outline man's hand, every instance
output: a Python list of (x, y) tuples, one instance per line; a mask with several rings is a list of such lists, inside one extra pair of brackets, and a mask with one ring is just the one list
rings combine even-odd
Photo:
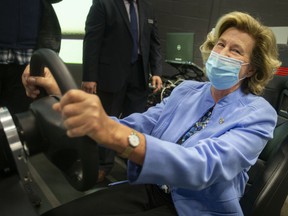
[(151, 83), (154, 90), (153, 89), (153, 93), (155, 93), (161, 90), (162, 88), (162, 81), (160, 76), (152, 76), (152, 80)]
[(88, 92), (86, 93), (96, 94), (96, 90), (97, 84), (96, 82), (82, 82), (82, 83), (81, 87), (83, 91)]

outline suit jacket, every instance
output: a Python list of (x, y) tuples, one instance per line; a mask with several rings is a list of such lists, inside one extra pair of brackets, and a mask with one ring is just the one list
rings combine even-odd
[[(83, 48), (83, 81), (96, 81), (98, 88), (104, 91), (115, 92), (121, 89), (128, 77), (129, 72), (131, 69), (131, 58), (133, 42), (128, 15), (123, 0), (94, 0), (86, 20), (85, 34)], [(160, 43), (158, 34), (157, 23), (151, 4), (144, 0), (138, 0), (139, 25), (140, 41), (140, 50), (142, 57), (146, 84), (148, 87), (149, 74), (161, 76), (162, 71), (160, 47)]]
[[(272, 138), (277, 119), (277, 114), (273, 107), (262, 97), (244, 93), (240, 88), (221, 99), (216, 104), (211, 93), (211, 82), (205, 82), (185, 81), (175, 88), (169, 97), (165, 98), (163, 102), (149, 109), (144, 114), (136, 113), (118, 121), (144, 134), (146, 141), (146, 150), (144, 163), (141, 167), (130, 161), (128, 165), (128, 177), (131, 183), (138, 184), (165, 184), (170, 186), (173, 201), (179, 216), (229, 216), (239, 216), (243, 215), (239, 202), (244, 192), (248, 178), (247, 171), (256, 161), (268, 140)], [(176, 143), (213, 105), (214, 108), (208, 124), (188, 139), (181, 145)]]

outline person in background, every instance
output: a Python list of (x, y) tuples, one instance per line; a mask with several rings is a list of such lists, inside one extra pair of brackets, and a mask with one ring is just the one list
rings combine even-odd
[[(63, 96), (59, 102), (53, 105), (54, 110), (61, 113), (68, 137), (77, 137), (87, 135), (98, 143), (117, 152), (120, 156), (128, 159), (128, 168), (127, 173), (129, 184), (123, 184), (112, 186), (44, 213), (43, 216), (68, 215), (122, 215), (176, 215), (185, 216), (189, 215), (206, 216), (224, 215), (237, 216), (243, 215), (239, 201), (243, 195), (248, 178), (247, 171), (256, 161), (268, 140), (272, 138), (277, 119), (277, 113), (273, 108), (261, 95), (266, 85), (271, 79), (276, 69), (280, 66), (275, 37), (272, 31), (247, 13), (235, 11), (223, 15), (216, 24), (214, 31), (208, 34), (207, 40), (201, 46), (208, 82), (184, 81), (174, 89), (169, 97), (165, 98), (162, 102), (142, 113), (134, 113), (123, 119), (108, 116), (105, 112), (97, 95), (88, 94), (79, 90), (70, 90)], [(35, 97), (39, 94), (38, 86), (44, 87), (47, 91), (51, 91), (50, 87), (45, 84), (47, 78), (51, 81), (57, 93), (57, 85), (50, 76), (42, 77), (29, 77), (29, 74), (23, 74), (23, 82), (29, 95)]]
[(41, 48), (49, 48), (59, 52), (60, 48), (61, 34), (61, 29), (56, 15), (51, 4), (52, 3), (60, 2), (62, 0), (2, 0), (0, 4), (0, 88), (0, 107), (7, 107), (11, 114), (27, 111), (32, 99), (26, 96), (24, 88), (21, 81), (21, 76), (24, 70), (29, 63), (31, 56), (36, 49)]
[[(89, 93), (95, 93), (100, 97), (103, 106), (105, 110), (109, 115), (123, 118), (135, 112), (140, 113), (145, 111), (147, 103), (149, 80), (151, 75), (151, 83), (155, 92), (161, 89), (162, 81), (160, 77), (162, 73), (160, 46), (160, 42), (158, 34), (157, 21), (151, 4), (146, 0), (94, 0), (86, 20), (85, 34), (83, 46), (83, 76), (82, 89)], [(100, 161), (99, 182), (103, 181), (105, 176), (109, 173), (113, 166), (115, 153), (105, 148), (100, 148)]]

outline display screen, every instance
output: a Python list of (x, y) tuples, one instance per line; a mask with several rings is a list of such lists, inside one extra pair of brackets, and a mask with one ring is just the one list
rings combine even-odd
[(170, 63), (189, 64), (187, 65), (192, 64), (193, 60), (193, 53), (194, 37), (194, 33), (167, 33), (166, 42), (166, 59), (165, 57), (166, 62)]

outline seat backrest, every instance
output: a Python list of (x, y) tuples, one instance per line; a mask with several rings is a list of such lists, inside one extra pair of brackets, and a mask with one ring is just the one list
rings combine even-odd
[(286, 199), (288, 192), (288, 120), (276, 128), (274, 132), (274, 137), (267, 145), (254, 166), (252, 166), (248, 173), (250, 178), (246, 187), (246, 191), (240, 202), (245, 216), (279, 216), (282, 207)]
[[(288, 112), (288, 78), (287, 74), (282, 74), (278, 71), (265, 90), (263, 97), (268, 100), (278, 113), (278, 120), (277, 125), (274, 131), (274, 135), (273, 139), (269, 141), (260, 155), (256, 163), (248, 172), (249, 178), (244, 195), (240, 201), (245, 216), (275, 216), (280, 215), (281, 209), (285, 201), (288, 194)], [(286, 56), (288, 61), (288, 44), (287, 48)], [(283, 67), (279, 69), (282, 70)]]

